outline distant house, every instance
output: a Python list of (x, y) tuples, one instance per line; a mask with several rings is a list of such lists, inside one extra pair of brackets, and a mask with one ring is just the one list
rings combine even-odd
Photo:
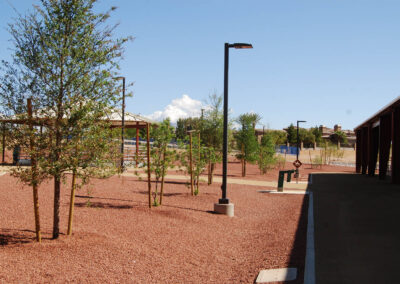
[(342, 131), (346, 136), (348, 141), (348, 145), (350, 146), (354, 146), (356, 142), (356, 136), (354, 131), (352, 130), (342, 130), (342, 129), (341, 125), (337, 124), (335, 124), (333, 129), (331, 128), (329, 128), (323, 125), (322, 124), (319, 128), (322, 133), (322, 138), (325, 140), (330, 141), (331, 139), (331, 135), (335, 133), (337, 131)]

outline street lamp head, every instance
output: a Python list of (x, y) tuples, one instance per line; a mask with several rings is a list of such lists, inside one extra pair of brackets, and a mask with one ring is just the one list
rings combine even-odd
[(253, 48), (252, 44), (244, 43), (233, 43), (235, 44), (231, 44), (230, 47), (232, 47), (236, 49), (249, 49)]
[(296, 122), (301, 123), (305, 123), (307, 121), (299, 120)]
[(122, 76), (118, 76), (120, 77), (113, 77), (114, 80), (123, 80), (126, 78)]

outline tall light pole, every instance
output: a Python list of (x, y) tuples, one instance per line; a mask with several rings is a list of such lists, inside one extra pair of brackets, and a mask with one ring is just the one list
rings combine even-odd
[(121, 136), (121, 164), (120, 166), (122, 171), (124, 168), (124, 143), (125, 117), (125, 77), (121, 76), (120, 77), (116, 77), (113, 79), (117, 80), (121, 80), (123, 81), (122, 100), (122, 117)]
[(299, 137), (299, 123), (304, 123), (307, 121), (297, 120), (297, 147), (296, 160), (298, 160), (299, 156), (299, 142), (300, 144)]
[(229, 204), (229, 200), (227, 197), (226, 189), (227, 185), (227, 161), (228, 139), (228, 80), (229, 58), (229, 48), (244, 49), (253, 48), (252, 44), (244, 43), (232, 43), (234, 44), (225, 43), (225, 48), (224, 52), (225, 57), (224, 68), (224, 118), (223, 141), (223, 173), (222, 188), (221, 186), (222, 192), (222, 197), (219, 201), (219, 204)]

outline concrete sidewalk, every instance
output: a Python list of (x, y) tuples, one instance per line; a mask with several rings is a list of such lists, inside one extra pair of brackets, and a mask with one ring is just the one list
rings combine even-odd
[[(272, 181), (268, 181), (252, 180), (244, 179), (228, 178), (227, 180), (228, 184), (237, 184), (248, 185), (259, 186), (272, 187), (277, 188), (277, 182)], [(291, 189), (300, 189), (305, 190), (309, 184), (306, 182), (299, 182), (297, 185), (296, 182), (287, 183), (285, 180), (284, 184), (284, 188)], [(190, 182), (190, 176), (180, 175), (173, 175), (169, 174), (164, 178), (171, 180), (185, 180)], [(132, 177), (136, 177), (138, 176), (131, 172), (126, 172), (121, 175)], [(222, 177), (214, 177), (213, 180), (216, 183), (222, 183)], [(147, 174), (139, 173), (139, 176), (143, 179), (147, 178)], [(201, 176), (200, 180), (207, 183), (207, 177)]]
[(314, 200), (315, 258), (316, 283), (400, 283), (400, 276), (398, 272), (400, 264), (400, 187), (391, 184), (387, 181), (379, 181), (377, 177), (374, 178), (355, 174), (313, 174), (313, 182), (308, 189), (313, 192)]

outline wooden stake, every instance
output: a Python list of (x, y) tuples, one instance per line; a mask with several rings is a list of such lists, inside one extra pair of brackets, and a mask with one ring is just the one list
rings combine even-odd
[(163, 191), (164, 186), (165, 172), (165, 160), (166, 150), (164, 147), (163, 152), (163, 161), (162, 178), (161, 182), (160, 199), (160, 205), (162, 205)]
[(35, 223), (36, 239), (40, 244), (41, 240), (40, 221), (39, 211), (38, 188), (38, 176), (36, 160), (35, 154), (33, 154), (34, 148), (33, 122), (32, 115), (32, 102), (30, 97), (27, 102), (28, 110), (29, 123), (30, 133), (30, 151), (31, 165), (32, 179), (33, 199), (34, 207)]
[(76, 183), (76, 169), (73, 170), (72, 180), (71, 193), (70, 200), (69, 217), (68, 222), (68, 226), (67, 235), (72, 235), (72, 226), (74, 206), (75, 195)]
[(189, 152), (190, 160), (190, 174), (191, 190), (191, 195), (194, 196), (194, 189), (193, 178), (193, 174), (192, 157), (192, 134), (190, 131), (189, 135), (190, 139), (189, 143), (190, 142), (189, 146), (190, 148)]
[(149, 208), (153, 207), (152, 206), (151, 199), (152, 190), (151, 189), (151, 182), (150, 159), (150, 138), (149, 127), (149, 123), (147, 123), (147, 161), (148, 179), (148, 194)]
[(212, 184), (211, 183), (211, 150), (209, 149), (208, 165), (208, 185)]
[(244, 162), (245, 164), (244, 155), (244, 145), (242, 142), (241, 149), (242, 155), (241, 159), (242, 167), (242, 177), (246, 176), (245, 175), (245, 166)]
[[(201, 152), (200, 141), (200, 131), (198, 134), (198, 153), (199, 151), (198, 156), (198, 164), (200, 164), (201, 157), (201, 153), (200, 150)], [(199, 192), (199, 180), (200, 174), (199, 172), (197, 179), (197, 189)]]

